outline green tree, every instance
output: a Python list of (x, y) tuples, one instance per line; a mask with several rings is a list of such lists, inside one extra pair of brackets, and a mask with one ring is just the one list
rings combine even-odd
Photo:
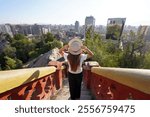
[(32, 43), (33, 42), (25, 37), (25, 36), (18, 34), (19, 35), (15, 35), (14, 39), (14, 43), (13, 41), (12, 46), (16, 48), (16, 54), (17, 58), (21, 60), (21, 62), (22, 60), (24, 64), (26, 62), (30, 59), (29, 52), (34, 50), (35, 49), (35, 45), (36, 44)]
[(53, 34), (49, 33), (48, 33), (44, 35), (43, 35), (41, 39), (36, 45), (36, 52), (37, 50), (38, 54), (42, 54), (46, 52), (55, 48), (56, 47), (60, 48), (62, 45), (60, 41), (59, 41), (55, 38), (54, 38)]
[(4, 58), (6, 62), (5, 69), (9, 70), (10, 69), (15, 69), (16, 67), (16, 61), (13, 59), (7, 56), (4, 57)]
[(61, 42), (55, 39), (51, 44), (51, 48), (57, 48), (55, 47), (60, 48), (62, 47), (62, 46)]
[(3, 51), (0, 55), (0, 66), (3, 71), (5, 68), (5, 58), (4, 60), (5, 55)]
[(144, 69), (150, 69), (150, 52), (147, 52), (144, 59), (143, 66)]
[(29, 52), (29, 57), (32, 59), (38, 57), (39, 53), (38, 55), (38, 50), (37, 48), (35, 52), (35, 50)]
[(115, 39), (119, 40), (121, 35), (121, 26), (117, 25), (112, 25), (114, 26), (108, 26), (107, 29), (107, 34), (109, 34), (113, 35), (114, 39)]
[(123, 51), (120, 57), (119, 62), (120, 64), (119, 65), (120, 67), (133, 68), (141, 68), (142, 66), (142, 65), (144, 58), (144, 54), (145, 56), (144, 50), (143, 50), (145, 45), (144, 40), (145, 39), (143, 39), (139, 36), (137, 34), (137, 37), (133, 31), (131, 31), (130, 34), (130, 42), (129, 40), (127, 44), (126, 42), (126, 46), (125, 46)]
[(22, 68), (23, 63), (22, 62), (21, 60), (17, 59), (15, 59), (16, 63), (16, 69), (18, 69)]
[(14, 36), (14, 40), (20, 40), (25, 39), (25, 36), (21, 34), (17, 34), (15, 35)]
[(145, 45), (143, 39), (142, 39), (138, 36), (136, 36), (134, 32), (130, 32), (130, 41), (127, 42), (123, 50), (119, 49), (118, 45), (119, 44), (112, 40), (102, 40), (100, 36), (101, 35), (99, 35), (95, 33), (93, 38), (91, 40), (90, 31), (86, 33), (88, 35), (84, 43), (89, 48), (94, 52), (94, 55), (93, 60), (98, 61), (101, 66), (110, 67), (118, 67), (135, 68), (141, 68), (144, 58), (145, 53), (144, 55), (143, 49)]
[(16, 56), (16, 48), (14, 47), (9, 46), (11, 45), (6, 45), (4, 49), (3, 50), (3, 51), (6, 57), (7, 56), (13, 58), (17, 57)]
[(94, 55), (92, 59), (93, 60), (98, 62), (101, 66), (110, 67), (118, 67), (119, 52), (120, 50), (118, 49), (117, 51), (117, 46), (115, 45), (116, 44), (111, 41), (113, 40), (102, 40), (101, 35), (100, 35), (96, 33), (92, 34), (94, 35), (92, 39), (90, 38), (92, 37), (90, 31), (87, 31), (86, 35), (87, 35), (84, 44), (85, 42), (85, 44), (89, 49), (93, 51)]
[(49, 33), (48, 33), (44, 35), (43, 35), (45, 42), (45, 43), (54, 41), (55, 38), (54, 38), (53, 34)]

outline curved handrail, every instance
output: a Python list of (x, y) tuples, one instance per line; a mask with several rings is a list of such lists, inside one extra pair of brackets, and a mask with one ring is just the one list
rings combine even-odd
[(102, 67), (93, 67), (91, 71), (96, 74), (100, 75), (115, 81), (130, 87), (134, 88), (143, 92), (147, 94), (150, 94), (150, 70), (144, 69), (134, 69), (122, 68), (118, 68)]
[(56, 70), (56, 68), (51, 66), (52, 67), (44, 67), (32, 68), (24, 69), (12, 70), (4, 71), (0, 71), (0, 93), (3, 93), (4, 92), (12, 89), (19, 86), (30, 82), (43, 77), (55, 72)]

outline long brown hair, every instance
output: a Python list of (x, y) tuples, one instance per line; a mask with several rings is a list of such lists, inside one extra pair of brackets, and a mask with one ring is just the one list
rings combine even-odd
[(80, 54), (76, 55), (71, 55), (73, 54), (69, 53), (67, 58), (70, 64), (71, 68), (71, 70), (75, 72), (79, 66), (80, 64)]

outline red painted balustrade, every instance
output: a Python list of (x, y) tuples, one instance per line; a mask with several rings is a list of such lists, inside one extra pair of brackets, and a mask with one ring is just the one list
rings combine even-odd
[(95, 99), (102, 100), (123, 100), (127, 99), (142, 100), (149, 100), (150, 98), (150, 70), (140, 69), (136, 69), (118, 68), (98, 67), (92, 67), (92, 61), (90, 65), (88, 64), (84, 66), (84, 82), (86, 86), (86, 87), (90, 89)]
[(91, 68), (95, 66), (95, 67), (99, 67), (99, 64), (97, 62), (93, 61), (91, 62), (85, 62), (84, 66), (83, 64), (83, 68), (84, 82), (85, 86), (86, 84), (87, 89), (90, 89), (91, 87), (91, 76), (92, 78), (91, 74), (92, 76), (91, 69)]
[[(66, 74), (64, 67), (60, 66), (58, 68), (51, 66), (49, 67), (45, 67), (33, 68), (23, 69), (4, 71), (0, 71), (0, 100), (39, 100), (50, 99), (55, 95), (58, 90), (62, 88), (62, 82)], [(54, 66), (56, 66), (55, 64)]]
[(67, 68), (64, 64), (63, 66), (63, 62), (55, 61), (51, 61), (47, 64), (50, 66), (52, 66), (56, 67), (55, 78), (55, 79), (57, 83), (56, 84), (56, 88), (58, 89), (62, 88), (63, 84), (63, 79), (67, 77)]

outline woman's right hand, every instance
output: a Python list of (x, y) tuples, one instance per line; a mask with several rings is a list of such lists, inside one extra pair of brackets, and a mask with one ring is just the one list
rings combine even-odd
[(66, 45), (65, 44), (64, 49), (68, 50), (69, 46), (70, 45)]

